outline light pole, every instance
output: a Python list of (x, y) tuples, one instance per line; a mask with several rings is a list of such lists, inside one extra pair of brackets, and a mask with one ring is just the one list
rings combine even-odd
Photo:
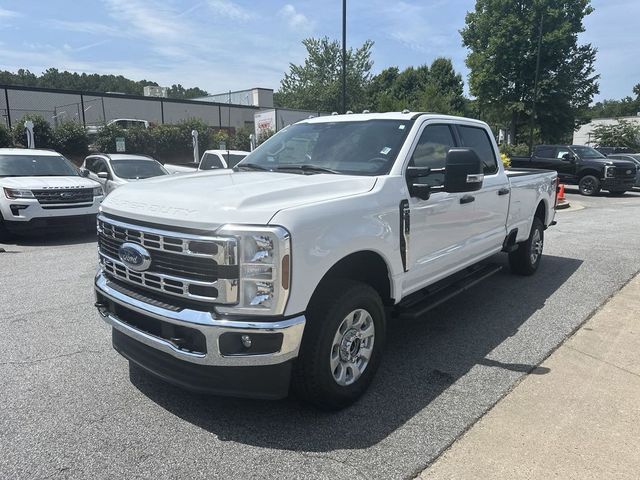
[(342, 25), (342, 99), (341, 103), (342, 109), (342, 114), (346, 113), (346, 0), (343, 0)]

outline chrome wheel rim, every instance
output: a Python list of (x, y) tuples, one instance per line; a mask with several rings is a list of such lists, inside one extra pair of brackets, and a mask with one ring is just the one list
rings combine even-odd
[(334, 337), (330, 353), (330, 366), (333, 377), (337, 384), (343, 386), (351, 385), (361, 377), (368, 365), (372, 355), (375, 338), (375, 327), (373, 319), (370, 313), (363, 309), (356, 309), (348, 314), (340, 324)]
[(535, 264), (540, 256), (542, 255), (543, 247), (543, 241), (541, 233), (539, 229), (536, 229), (533, 235), (531, 247), (531, 253), (530, 255), (532, 264)]

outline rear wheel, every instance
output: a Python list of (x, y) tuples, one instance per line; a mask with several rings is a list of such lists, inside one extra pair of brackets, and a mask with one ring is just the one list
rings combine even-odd
[(588, 196), (592, 196), (597, 195), (600, 191), (601, 187), (599, 179), (592, 175), (585, 175), (580, 179), (579, 184), (579, 190), (582, 195)]
[(351, 405), (363, 394), (369, 385), (379, 365), (385, 340), (386, 321), (384, 308), (380, 297), (374, 289), (365, 283), (344, 279), (337, 279), (314, 295), (307, 312), (307, 322), (299, 355), (294, 368), (292, 387), (295, 393), (304, 400), (322, 409), (329, 410), (337, 410)]
[(518, 249), (513, 252), (509, 253), (509, 264), (512, 272), (521, 275), (531, 275), (537, 271), (542, 257), (544, 242), (544, 227), (543, 223), (538, 217), (534, 217), (532, 226), (529, 237), (525, 242), (520, 243)]

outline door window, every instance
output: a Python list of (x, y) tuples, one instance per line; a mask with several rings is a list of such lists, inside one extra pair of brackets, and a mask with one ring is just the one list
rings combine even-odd
[(571, 151), (569, 149), (563, 148), (558, 148), (556, 152), (556, 154), (555, 158), (560, 159), (566, 158), (565, 157), (565, 155), (571, 155)]
[[(409, 165), (417, 167), (441, 168), (445, 167), (446, 157), (449, 150), (456, 146), (454, 138), (451, 129), (448, 125), (428, 125), (423, 131), (412, 155)], [(436, 173), (427, 176), (418, 178), (416, 183), (426, 184), (432, 186), (442, 186), (444, 183), (444, 175), (440, 173)]]
[(486, 175), (495, 174), (498, 170), (497, 160), (493, 146), (486, 130), (482, 128), (459, 125), (457, 130), (459, 130), (463, 146), (473, 149), (484, 164), (483, 173)]
[(540, 147), (536, 147), (535, 152), (535, 156), (542, 158), (553, 158), (554, 156), (554, 150), (556, 150), (552, 147), (538, 146)]

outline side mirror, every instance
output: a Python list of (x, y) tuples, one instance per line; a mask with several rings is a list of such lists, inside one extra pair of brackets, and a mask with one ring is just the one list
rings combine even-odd
[(105, 180), (109, 178), (109, 176), (108, 172), (106, 172), (102, 171), (104, 172), (99, 172), (97, 173), (97, 177), (101, 179), (105, 179)]
[(575, 157), (574, 155), (570, 153), (567, 153), (562, 156), (562, 159), (566, 161), (573, 162), (575, 161)]
[(484, 179), (483, 166), (482, 162), (474, 150), (465, 148), (451, 148), (447, 154), (444, 176), (444, 191), (452, 193), (467, 192), (476, 191), (481, 189)]
[(89, 171), (85, 168), (79, 168), (79, 172), (80, 176), (84, 177), (88, 177), (89, 175)]

